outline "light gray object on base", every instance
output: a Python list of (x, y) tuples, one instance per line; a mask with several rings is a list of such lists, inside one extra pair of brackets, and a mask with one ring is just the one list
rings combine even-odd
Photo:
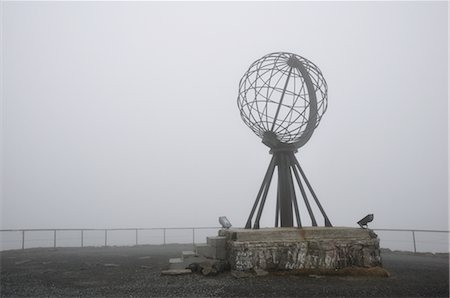
[(227, 229), (231, 227), (232, 226), (230, 222), (225, 216), (221, 216), (220, 218), (219, 216), (219, 223), (220, 223), (222, 227)]

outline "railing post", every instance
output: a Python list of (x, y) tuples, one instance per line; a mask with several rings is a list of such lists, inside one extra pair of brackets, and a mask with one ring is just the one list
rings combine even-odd
[(105, 233), (104, 238), (105, 242), (104, 245), (106, 248), (107, 244), (107, 229), (105, 229), (104, 232)]
[(416, 243), (415, 236), (415, 232), (416, 231), (412, 230), (412, 234), (414, 247), (414, 253), (418, 252), (416, 250)]
[(54, 231), (54, 248), (56, 248), (56, 228)]
[(22, 230), (22, 249), (24, 249), (25, 237), (25, 230)]
[(137, 247), (138, 243), (138, 229), (135, 229), (135, 241), (136, 239), (135, 244)]
[(166, 245), (166, 228), (163, 228), (163, 244)]
[(85, 247), (84, 246), (83, 240), (84, 236), (83, 233), (84, 235), (84, 231), (82, 228), (81, 233), (81, 247)]
[(193, 242), (194, 247), (195, 245), (195, 228), (192, 228), (192, 232)]

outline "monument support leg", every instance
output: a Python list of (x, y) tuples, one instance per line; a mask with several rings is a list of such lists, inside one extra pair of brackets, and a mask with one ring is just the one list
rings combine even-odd
[(275, 169), (277, 167), (278, 176), (276, 205), (275, 212), (275, 227), (294, 227), (294, 213), (296, 219), (297, 225), (300, 229), (302, 226), (295, 186), (296, 182), (299, 186), (302, 197), (305, 204), (313, 226), (318, 226), (304, 187), (302, 182), (306, 183), (308, 189), (324, 218), (326, 227), (333, 227), (309, 182), (293, 152), (289, 151), (274, 152), (253, 206), (245, 226), (246, 230), (252, 228), (253, 217), (258, 208), (255, 220), (253, 223), (253, 229), (260, 229), (260, 221), (272, 180)]
[(280, 183), (278, 180), (277, 189), (276, 207), (275, 220), (275, 227), (278, 227), (279, 225), (280, 206), (279, 201), (280, 203), (280, 187), (279, 183)]
[(318, 207), (324, 218), (326, 228), (327, 227), (332, 227), (332, 225), (327, 216), (317, 197), (310, 184), (300, 165), (297, 160), (296, 158), (295, 160), (296, 166), (297, 166), (303, 179), (305, 182)]
[(271, 165), (271, 166), (268, 170), (268, 174), (269, 174), (266, 180), (264, 191), (262, 196), (257, 215), (254, 224), (253, 228), (255, 229), (259, 229), (259, 224), (262, 213), (267, 196), (270, 186), (270, 185), (273, 175), (275, 168), (276, 163), (275, 160), (274, 161)]
[(287, 158), (287, 154), (283, 152), (278, 152), (277, 154), (279, 158), (279, 167), (280, 193), (281, 223), (281, 227), (293, 227), (293, 218), (292, 201), (292, 197), (291, 188), (289, 182), (288, 172), (289, 168), (289, 164)]
[(250, 229), (251, 227), (251, 222), (261, 197), (262, 193), (266, 186), (269, 174), (272, 170), (273, 173), (272, 167), (276, 166), (275, 165), (275, 156), (272, 156), (272, 158), (270, 162), (267, 170), (265, 175), (263, 179), (263, 181), (258, 193), (253, 206), (252, 209), (245, 226), (246, 229)]
[[(288, 180), (289, 186), (291, 190), (291, 197), (293, 205), (297, 223), (298, 228), (300, 228), (302, 227), (300, 215), (298, 205), (297, 199), (295, 191), (291, 169), (291, 165), (289, 162), (288, 173)], [(289, 158), (286, 159), (289, 160)]]
[(313, 226), (317, 226), (317, 223), (313, 212), (309, 202), (305, 191), (303, 186), (299, 175), (297, 170), (295, 166), (295, 156), (291, 156), (291, 160), (293, 161), (294, 165), (292, 168), (298, 185), (299, 185), (300, 191), (307, 209), (309, 215), (311, 219), (312, 225)]

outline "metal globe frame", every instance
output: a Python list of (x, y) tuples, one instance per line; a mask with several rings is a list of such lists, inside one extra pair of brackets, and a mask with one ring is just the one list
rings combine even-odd
[(275, 227), (294, 227), (294, 212), (298, 228), (302, 226), (295, 187), (296, 182), (311, 220), (311, 226), (317, 226), (317, 222), (306, 192), (306, 187), (324, 218), (325, 227), (331, 227), (332, 225), (295, 155), (298, 149), (306, 144), (314, 132), (327, 108), (328, 101), (327, 94), (327, 85), (319, 68), (312, 62), (298, 55), (285, 52), (278, 52), (269, 54), (253, 62), (240, 81), (239, 85), (238, 106), (242, 120), (271, 150), (272, 157), (246, 224), (245, 228), (250, 229), (257, 208), (253, 229), (259, 229), (261, 217), (274, 173), (276, 168), (278, 175)]

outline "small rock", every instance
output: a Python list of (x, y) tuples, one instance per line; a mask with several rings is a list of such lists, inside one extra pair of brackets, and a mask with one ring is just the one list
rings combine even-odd
[(253, 268), (254, 273), (255, 271), (256, 276), (265, 276), (269, 274), (268, 272), (262, 269), (258, 268)]
[(217, 275), (217, 270), (215, 268), (211, 267), (203, 267), (201, 271), (204, 276), (208, 276)]
[(189, 269), (168, 269), (170, 270), (165, 270), (161, 271), (161, 274), (166, 275), (178, 275), (189, 274), (193, 272)]
[(197, 272), (201, 270), (201, 269), (198, 263), (192, 263), (188, 265), (186, 269), (190, 269), (193, 272)]
[(216, 275), (217, 274), (217, 270), (213, 267), (213, 263), (208, 261), (206, 261), (201, 263), (200, 262), (199, 266), (201, 269), (201, 273), (206, 276), (212, 275)]
[(106, 267), (119, 267), (119, 265), (118, 264), (114, 264), (110, 263), (112, 264), (102, 264)]
[(323, 276), (312, 274), (310, 275), (308, 275), (308, 277), (313, 278), (322, 278)]

